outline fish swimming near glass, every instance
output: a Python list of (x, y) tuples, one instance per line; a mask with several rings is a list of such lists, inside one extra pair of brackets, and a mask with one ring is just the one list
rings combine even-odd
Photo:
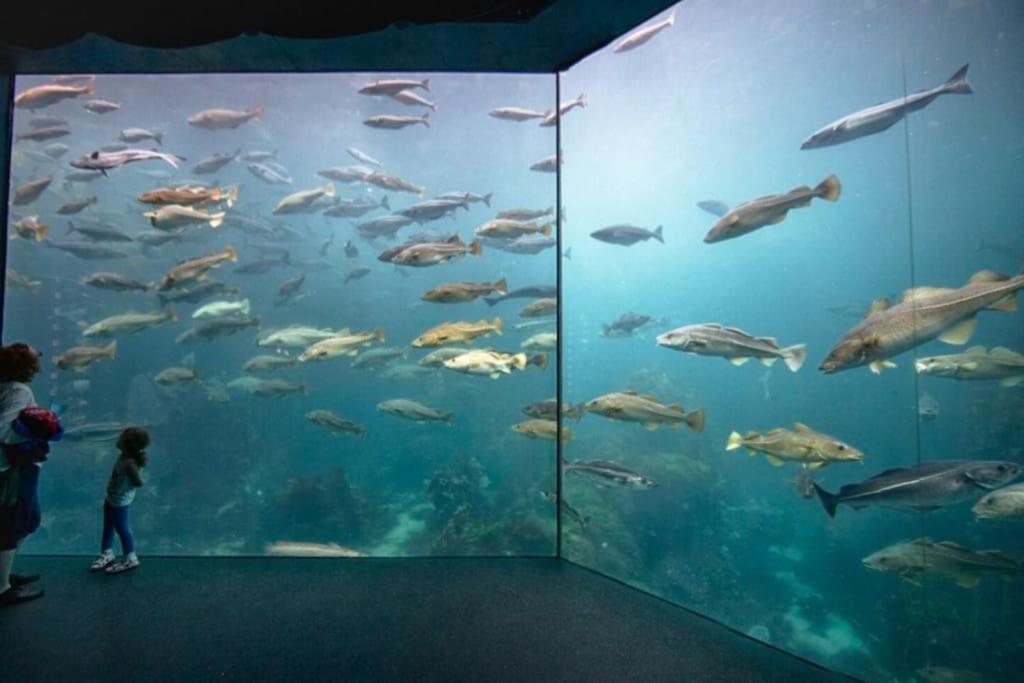
[(921, 538), (910, 542), (892, 545), (863, 558), (863, 566), (876, 571), (896, 574), (906, 581), (919, 585), (919, 578), (925, 574), (940, 576), (953, 580), (959, 587), (971, 589), (978, 586), (984, 573), (998, 574), (1007, 581), (1021, 573), (1024, 569), (1020, 561), (1004, 552), (996, 550), (972, 550), (951, 541), (936, 542), (928, 538)]
[(790, 210), (809, 206), (815, 197), (830, 202), (838, 201), (841, 193), (841, 185), (836, 175), (830, 175), (813, 188), (805, 185), (795, 188), (784, 194), (768, 195), (740, 204), (723, 215), (712, 227), (704, 238), (705, 243), (715, 243), (743, 236), (769, 225), (779, 224), (785, 220)]
[(928, 375), (964, 381), (985, 380), (1000, 380), (1001, 386), (1012, 387), (1024, 383), (1024, 355), (1004, 347), (996, 347), (989, 351), (983, 346), (973, 346), (964, 353), (920, 358), (915, 361), (915, 367), (918, 374)]

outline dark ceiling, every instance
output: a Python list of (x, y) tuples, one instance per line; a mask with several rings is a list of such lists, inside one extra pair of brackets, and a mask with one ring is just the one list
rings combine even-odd
[(260, 3), (210, 2), (191, 4), (160, 3), (147, 10), (145, 3), (135, 3), (129, 11), (119, 3), (78, 3), (77, 9), (20, 3), (17, 18), (9, 16), (0, 25), (0, 69), (8, 73), (107, 72), (314, 71), (346, 70), (489, 71), (549, 72), (566, 67), (673, 3), (665, 0), (447, 0), (334, 2), (329, 11), (317, 3), (281, 3), (262, 9)]

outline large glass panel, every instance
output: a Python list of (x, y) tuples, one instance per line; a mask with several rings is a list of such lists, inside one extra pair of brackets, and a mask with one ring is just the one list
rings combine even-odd
[[(911, 286), (905, 137), (902, 125), (845, 142), (811, 134), (840, 117), (903, 96), (901, 15), (897, 3), (766, 2), (736, 3), (690, 0), (652, 19), (637, 33), (587, 58), (561, 77), (563, 95), (586, 94), (588, 106), (563, 119), (565, 242), (573, 251), (564, 276), (564, 395), (573, 404), (590, 402), (566, 449), (565, 498), (590, 524), (563, 526), (566, 557), (719, 619), (740, 631), (835, 668), (874, 680), (909, 679), (926, 663), (927, 619), (920, 585), (868, 569), (863, 560), (888, 543), (922, 536), (922, 515), (874, 504), (858, 511), (837, 492), (884, 471), (918, 466), (914, 359), (872, 341), (842, 348), (895, 356), (896, 367), (856, 365), (861, 353), (839, 354), (839, 363), (825, 363), (832, 349), (858, 326), (875, 298), (894, 298)], [(963, 102), (940, 101), (922, 115), (961, 129)], [(908, 72), (909, 88), (931, 87), (935, 73)]]
[[(134, 521), (142, 553), (258, 554), (263, 553), (402, 555), (553, 554), (556, 507), (537, 493), (555, 488), (555, 442), (514, 431), (524, 405), (555, 395), (554, 362), (544, 363), (550, 338), (529, 339), (554, 323), (522, 328), (518, 312), (531, 298), (494, 306), (507, 290), (555, 283), (554, 249), (539, 231), (552, 212), (523, 227), (479, 229), (501, 210), (545, 210), (555, 203), (555, 175), (529, 168), (554, 150), (555, 128), (488, 115), (499, 106), (549, 111), (554, 99), (554, 77), (538, 75), (394, 74), (100, 76), (80, 79), (19, 76), (4, 340), (24, 340), (44, 351), (44, 370), (31, 385), (39, 404), (59, 406), (69, 434), (55, 449), (43, 477), (44, 520), (26, 552), (92, 552), (97, 545), (104, 488), (116, 456), (114, 440), (123, 424), (144, 425), (152, 434), (148, 480), (135, 502)], [(462, 357), (451, 348), (496, 349), (498, 354)], [(448, 350), (451, 369), (434, 353)]]

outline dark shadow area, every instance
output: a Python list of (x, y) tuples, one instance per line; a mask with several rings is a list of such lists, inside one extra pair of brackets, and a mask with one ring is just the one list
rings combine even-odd
[(42, 573), (47, 596), (33, 603), (5, 609), (0, 615), (1, 670), (5, 681), (99, 680), (192, 681), (216, 680), (473, 681), (808, 681), (849, 680), (752, 641), (713, 622), (557, 559), (352, 560), (177, 558), (143, 558), (143, 567), (130, 574), (112, 577), (89, 574), (87, 557), (20, 557), (18, 570)]

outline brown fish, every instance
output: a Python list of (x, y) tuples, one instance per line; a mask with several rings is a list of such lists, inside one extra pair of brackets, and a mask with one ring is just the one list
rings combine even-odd
[(51, 183), (53, 178), (49, 176), (29, 181), (15, 188), (13, 197), (11, 203), (14, 205), (22, 205), (31, 203), (41, 195)]
[(237, 253), (233, 247), (227, 246), (224, 250), (205, 256), (183, 261), (166, 273), (158, 286), (158, 291), (166, 291), (174, 288), (178, 288), (204, 279), (208, 270), (218, 266), (225, 261), (238, 262)]

